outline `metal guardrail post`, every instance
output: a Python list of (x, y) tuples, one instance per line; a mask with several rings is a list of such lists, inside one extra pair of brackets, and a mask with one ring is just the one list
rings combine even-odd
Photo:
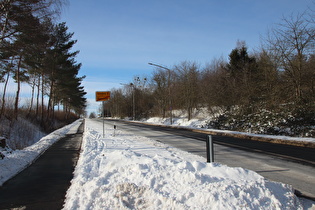
[(214, 149), (213, 145), (212, 136), (210, 135), (208, 135), (208, 137), (206, 141), (207, 153), (207, 162), (209, 163), (214, 162)]

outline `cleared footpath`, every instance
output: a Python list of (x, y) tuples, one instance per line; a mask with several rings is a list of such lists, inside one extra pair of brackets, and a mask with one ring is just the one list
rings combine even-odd
[(67, 189), (68, 189), (73, 176), (73, 172), (80, 153), (82, 140), (82, 136), (84, 129), (83, 122), (79, 127), (76, 134), (68, 134), (66, 137), (62, 138), (53, 145), (31, 165), (20, 173), (5, 183), (0, 188), (0, 209), (10, 209), (14, 208), (29, 209), (62, 209)]

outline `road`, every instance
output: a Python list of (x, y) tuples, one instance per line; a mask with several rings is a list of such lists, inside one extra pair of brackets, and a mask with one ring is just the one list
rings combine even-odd
[(70, 185), (73, 177), (73, 172), (80, 153), (83, 130), (83, 125), (81, 125), (78, 130), (77, 134), (70, 134), (60, 140), (54, 144), (30, 166), (14, 177), (3, 184), (0, 188), (0, 209), (62, 209), (64, 202), (66, 192)]
[[(215, 161), (232, 167), (240, 167), (252, 170), (271, 180), (292, 185), (296, 191), (296, 193), (315, 200), (315, 148), (305, 148), (286, 145), (274, 144), (221, 136), (213, 136), (214, 145)], [(144, 136), (194, 154), (206, 157), (205, 142), (207, 135), (190, 131), (183, 129), (177, 129), (153, 126), (136, 123), (121, 121), (106, 120), (106, 124), (113, 126), (116, 125), (117, 129), (133, 133), (140, 136)]]

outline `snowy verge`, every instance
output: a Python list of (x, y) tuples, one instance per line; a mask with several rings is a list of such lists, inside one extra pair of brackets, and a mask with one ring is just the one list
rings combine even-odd
[(251, 133), (234, 131), (224, 130), (211, 129), (201, 128), (206, 124), (206, 120), (191, 119), (189, 122), (187, 119), (174, 119), (172, 124), (170, 124), (170, 120), (156, 117), (154, 117), (140, 122), (135, 120), (134, 122), (154, 125), (165, 126), (170, 126), (174, 128), (186, 129), (209, 134), (210, 135), (218, 135), (235, 137), (239, 138), (243, 138), (260, 141), (265, 141), (273, 143), (285, 144), (304, 147), (308, 147), (315, 148), (315, 138), (297, 137), (279, 136), (271, 135), (255, 134)]
[(3, 154), (5, 155), (4, 159), (0, 159), (0, 187), (6, 181), (14, 176), (31, 164), (35, 160), (43, 153), (53, 144), (63, 137), (68, 134), (72, 134), (75, 130), (75, 133), (82, 122), (82, 120), (77, 120), (71, 124), (57, 130), (42, 138), (36, 143), (32, 145), (21, 150), (14, 150)]
[(255, 172), (241, 168), (234, 168), (216, 163), (207, 163), (204, 158), (177, 149), (147, 138), (134, 135), (120, 130), (116, 130), (115, 137), (113, 128), (106, 127), (106, 136), (102, 138), (102, 124), (86, 118), (82, 146), (82, 151), (76, 167), (71, 185), (67, 192), (64, 209), (303, 209), (300, 200), (294, 195), (292, 187), (288, 185), (267, 180)]

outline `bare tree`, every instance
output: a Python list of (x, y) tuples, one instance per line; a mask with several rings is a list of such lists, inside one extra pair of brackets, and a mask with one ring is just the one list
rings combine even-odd
[(172, 103), (173, 99), (172, 94), (172, 87), (174, 84), (174, 71), (170, 69), (166, 68), (162, 68), (158, 67), (156, 71), (154, 72), (152, 80), (153, 80), (154, 91), (153, 96), (155, 100), (155, 106), (158, 111), (158, 113), (164, 118), (168, 117), (167, 116), (167, 112), (169, 111), (169, 116), (172, 121)]
[(191, 62), (185, 61), (175, 66), (175, 70), (177, 75), (178, 81), (176, 82), (177, 88), (177, 98), (176, 96), (177, 100), (176, 102), (179, 107), (182, 108), (186, 109), (188, 114), (188, 120), (190, 120), (192, 116), (192, 112), (194, 108), (197, 108), (201, 101), (199, 95), (200, 91), (199, 87), (200, 75), (198, 68), (199, 69), (198, 65), (194, 62)]
[(210, 110), (215, 107), (219, 107), (225, 110), (235, 104), (232, 94), (233, 89), (232, 84), (230, 81), (230, 77), (225, 67), (228, 64), (221, 58), (218, 59), (213, 59), (210, 63), (206, 65), (201, 74), (201, 88), (200, 88), (202, 100), (205, 105), (207, 105), (208, 109)]
[(270, 31), (266, 40), (267, 47), (274, 55), (278, 63), (281, 64), (280, 71), (283, 71), (285, 76), (289, 82), (289, 87), (293, 87), (293, 93), (296, 102), (302, 102), (305, 98), (303, 94), (304, 92), (304, 84), (310, 83), (304, 80), (313, 79), (311, 78), (304, 77), (307, 72), (307, 62), (314, 53), (315, 47), (315, 25), (314, 21), (310, 21), (305, 13), (296, 15), (292, 15), (287, 18), (283, 18), (283, 22), (278, 25), (278, 27)]

